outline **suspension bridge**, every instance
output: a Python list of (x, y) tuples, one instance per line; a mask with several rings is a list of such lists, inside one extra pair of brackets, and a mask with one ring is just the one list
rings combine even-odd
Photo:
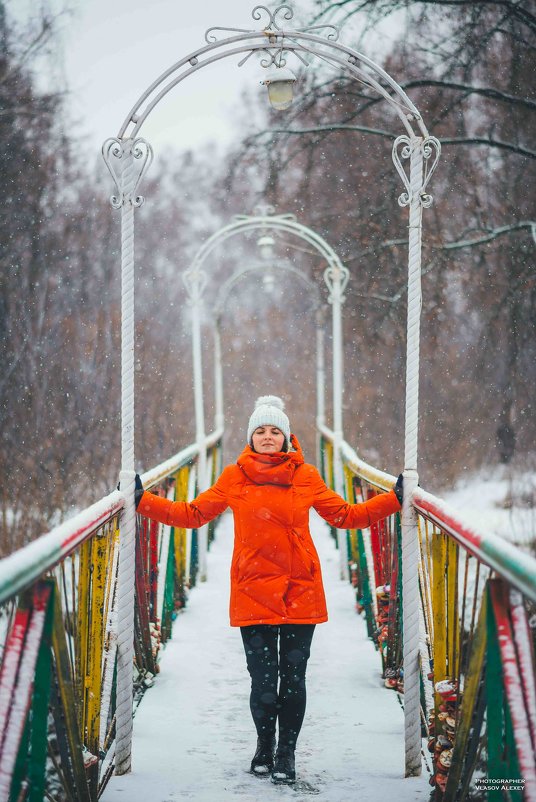
[[(200, 582), (200, 533), (156, 524), (140, 517), (137, 521), (133, 645), (134, 762), (132, 774), (113, 778), (117, 732), (118, 566), (124, 493), (116, 491), (0, 563), (0, 595), (3, 652), (0, 679), (1, 766), (0, 799), (94, 800), (140, 799), (255, 799), (260, 780), (245, 774), (252, 749), (245, 673), (237, 643), (226, 623), (225, 581), (233, 532), (227, 515), (219, 526), (208, 525), (208, 581)], [(535, 561), (509, 543), (488, 533), (479, 533), (439, 499), (417, 487), (411, 501), (418, 517), (420, 740), (424, 768), (422, 777), (402, 779), (404, 759), (401, 539), (400, 514), (365, 531), (344, 532), (350, 578), (341, 580), (338, 542), (327, 526), (314, 521), (313, 532), (323, 561), (331, 619), (310, 670), (320, 685), (311, 695), (313, 729), (307, 739), (302, 774), (308, 782), (301, 790), (329, 800), (352, 800), (359, 793), (380, 800), (391, 788), (401, 800), (425, 799), (430, 778), (445, 800), (462, 799), (489, 780), (523, 780), (517, 790), (510, 782), (510, 799), (533, 799), (535, 703), (532, 640), (527, 618), (536, 603)], [(194, 497), (199, 479), (199, 448), (195, 443), (143, 475), (141, 480), (154, 492), (179, 501)], [(390, 488), (395, 478), (364, 463), (345, 441), (342, 450), (346, 497), (353, 502)], [(322, 475), (334, 486), (333, 433), (324, 426), (319, 434)], [(206, 467), (213, 478), (220, 472), (222, 430), (206, 436)], [(371, 753), (370, 739), (378, 756), (372, 768), (362, 757)], [(338, 754), (339, 768), (333, 769), (330, 752)]]
[[(129, 113), (118, 134), (103, 145), (103, 156), (116, 186), (111, 205), (121, 213), (122, 338), (122, 426), (120, 488), (0, 562), (0, 802), (94, 802), (98, 799), (217, 800), (315, 794), (329, 802), (384, 798), (386, 790), (402, 800), (423, 799), (431, 792), (436, 800), (491, 799), (536, 802), (536, 704), (533, 625), (536, 613), (536, 560), (503, 539), (469, 525), (461, 514), (418, 485), (417, 460), (422, 214), (432, 201), (427, 189), (440, 154), (440, 144), (427, 130), (421, 115), (399, 84), (365, 55), (340, 43), (334, 26), (284, 27), (293, 18), (290, 7), (255, 7), (252, 16), (264, 26), (257, 29), (210, 28), (204, 44), (172, 66), (149, 86)], [(333, 616), (323, 635), (331, 661), (319, 664), (317, 701), (333, 695), (332, 707), (319, 709), (294, 789), (260, 788), (257, 778), (241, 777), (251, 756), (240, 717), (240, 697), (224, 703), (240, 669), (230, 640), (218, 635), (209, 651), (201, 651), (195, 635), (211, 631), (203, 616), (218, 619), (214, 602), (231, 536), (228, 518), (191, 531), (150, 522), (136, 514), (134, 498), (134, 216), (143, 199), (137, 190), (153, 158), (150, 144), (139, 136), (140, 128), (158, 102), (193, 73), (224, 58), (239, 56), (241, 64), (258, 55), (273, 107), (287, 108), (297, 81), (285, 58), (320, 59), (373, 91), (389, 108), (389, 121), (403, 128), (393, 143), (392, 160), (404, 188), (399, 205), (408, 209), (408, 298), (404, 489), (403, 510), (366, 530), (332, 530), (315, 520), (314, 532), (330, 576)], [(316, 317), (317, 465), (326, 483), (353, 504), (390, 489), (395, 478), (362, 460), (343, 432), (342, 309), (349, 272), (329, 244), (305, 224), (265, 207), (237, 217), (202, 245), (184, 279), (192, 312), (195, 439), (141, 477), (147, 490), (178, 501), (190, 500), (213, 483), (221, 471), (225, 422), (219, 324), (227, 298), (245, 272), (258, 270), (266, 285), (272, 280), (267, 265), (278, 235), (304, 242), (323, 260), (327, 305), (314, 281), (290, 265), (277, 265), (308, 288)], [(257, 265), (239, 269), (224, 284), (214, 311), (215, 418), (209, 427), (204, 414), (201, 311), (207, 278), (205, 262), (218, 244), (254, 231), (266, 258)], [(332, 421), (325, 420), (325, 310), (332, 310)], [(199, 714), (188, 688), (199, 688), (207, 664), (225, 679), (216, 693), (207, 678), (205, 716)], [(339, 755), (329, 762), (327, 777), (321, 773), (325, 753)], [(345, 646), (337, 662), (330, 636)], [(234, 727), (215, 728), (214, 718), (234, 723)]]

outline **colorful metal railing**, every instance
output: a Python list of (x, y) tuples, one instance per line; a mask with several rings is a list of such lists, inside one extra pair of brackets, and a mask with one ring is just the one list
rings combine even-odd
[[(116, 647), (115, 598), (122, 493), (117, 491), (0, 563), (0, 802), (49, 799), (93, 802), (98, 798), (113, 770)], [(536, 620), (536, 560), (498, 537), (478, 533), (438, 499), (418, 488), (412, 501), (419, 516), (422, 734), (426, 741), (436, 800), (492, 799), (536, 800), (536, 695), (534, 675), (534, 629), (528, 625)], [(170, 637), (174, 618), (186, 603), (187, 590), (195, 581), (197, 569), (197, 532), (157, 525), (140, 518), (138, 522), (135, 591), (135, 707), (157, 672), (160, 645)], [(379, 652), (385, 686), (404, 696), (400, 517), (396, 515), (372, 527), (368, 534), (356, 529), (347, 533), (350, 576), (356, 591), (356, 605)], [(191, 446), (142, 477), (145, 487), (179, 501), (196, 494), (197, 446)], [(395, 478), (366, 465), (345, 442), (342, 457), (347, 499), (356, 502), (391, 487)], [(329, 485), (335, 484), (332, 432), (322, 428), (322, 470)], [(221, 470), (220, 432), (208, 438), (208, 469), (213, 480)]]
[[(0, 563), (0, 802), (42, 802), (43, 798), (57, 802), (96, 802), (113, 771), (114, 761), (116, 654), (117, 637), (115, 619), (117, 569), (120, 537), (119, 524), (125, 497), (116, 491)], [(139, 517), (136, 542), (134, 700), (135, 707), (158, 671), (159, 646), (170, 637), (173, 621), (186, 602), (187, 588), (196, 582), (197, 534), (152, 523)], [(194, 444), (142, 476), (145, 487), (179, 501), (193, 497), (196, 491), (198, 447)], [(214, 467), (219, 465), (221, 431), (207, 438), (208, 457)]]
[[(536, 800), (536, 697), (534, 652), (536, 617), (536, 559), (496, 535), (479, 533), (443, 502), (418, 487), (413, 499), (419, 522), (419, 547), (421, 715), (424, 757), (430, 772), (435, 801), (450, 802), (478, 799), (522, 801)], [(402, 568), (400, 518), (399, 514), (364, 531), (348, 531), (348, 550), (351, 580), (356, 590), (356, 609), (364, 615), (368, 632), (380, 653), (383, 679), (387, 688), (399, 693), (403, 705)], [(353, 450), (344, 442), (342, 455), (347, 500), (360, 501), (392, 487), (396, 478), (375, 469), (359, 459)], [(332, 432), (322, 427), (324, 479), (333, 486)]]

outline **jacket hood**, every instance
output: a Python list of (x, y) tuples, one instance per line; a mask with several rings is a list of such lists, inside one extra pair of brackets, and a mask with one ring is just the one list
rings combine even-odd
[(262, 454), (255, 452), (248, 444), (237, 459), (237, 464), (249, 480), (258, 485), (264, 485), (291, 486), (295, 471), (304, 461), (302, 449), (295, 435), (291, 434), (290, 441), (295, 450), (291, 452), (278, 452), (274, 454)]

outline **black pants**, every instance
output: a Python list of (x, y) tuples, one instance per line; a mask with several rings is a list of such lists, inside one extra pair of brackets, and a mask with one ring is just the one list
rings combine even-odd
[(279, 724), (279, 744), (294, 748), (303, 722), (306, 704), (306, 692), (305, 675), (315, 625), (255, 625), (240, 628), (247, 660), (247, 667), (251, 677), (250, 709), (258, 736), (267, 737), (275, 734), (277, 719)]

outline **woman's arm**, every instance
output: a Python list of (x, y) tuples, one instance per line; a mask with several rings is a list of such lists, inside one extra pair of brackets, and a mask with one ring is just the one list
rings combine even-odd
[(144, 492), (136, 510), (144, 516), (170, 526), (189, 528), (198, 528), (204, 525), (223, 512), (228, 507), (227, 494), (226, 468), (215, 484), (206, 491), (200, 494), (192, 502), (174, 502), (166, 498), (161, 497), (149, 492)]
[(351, 504), (347, 502), (339, 495), (326, 486), (319, 473), (317, 473), (314, 489), (315, 495), (313, 506), (316, 511), (331, 525), (342, 529), (367, 528), (372, 524), (400, 510), (401, 506), (393, 489), (386, 493), (381, 493), (363, 503)]

